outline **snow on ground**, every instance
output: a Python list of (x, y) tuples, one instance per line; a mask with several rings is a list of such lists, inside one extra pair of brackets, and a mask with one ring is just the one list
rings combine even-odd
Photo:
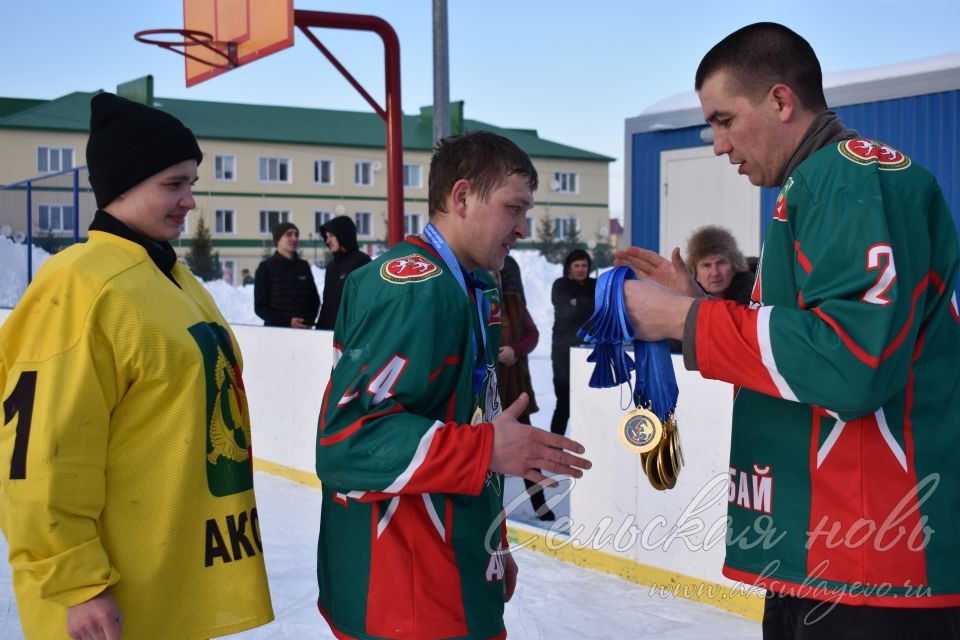
[[(0, 235), (0, 307), (12, 308), (22, 295), (27, 285), (27, 245), (16, 243), (9, 238)], [(40, 248), (34, 247), (32, 252), (33, 270), (34, 274), (39, 267), (50, 255)]]
[[(525, 549), (516, 555), (521, 570), (520, 583), (513, 601), (507, 605), (505, 616), (509, 637), (518, 640), (582, 638), (626, 639), (661, 638), (680, 640), (760, 638), (760, 625), (724, 611), (678, 598), (651, 595), (649, 588), (559, 561)], [(320, 491), (258, 472), (256, 482), (262, 532), (276, 621), (264, 627), (233, 636), (244, 640), (334, 638), (316, 611), (315, 548), (320, 516)], [(561, 266), (548, 263), (536, 251), (516, 251), (512, 253), (521, 267), (529, 310), (540, 331), (540, 342), (530, 358), (531, 373), (540, 411), (532, 416), (533, 424), (548, 429), (555, 403), (549, 354), (553, 312), (550, 296), (551, 283), (561, 275)], [(0, 306), (13, 307), (26, 286), (26, 248), (0, 236)], [(227, 320), (235, 324), (263, 324), (253, 311), (253, 286), (235, 287), (219, 281), (205, 284)], [(22, 640), (8, 562), (0, 562), (0, 640)], [(505, 503), (524, 490), (521, 479), (509, 478), (505, 488)], [(536, 523), (528, 500), (512, 513), (513, 519)], [(49, 256), (41, 250), (34, 249), (34, 270)], [(314, 268), (314, 275), (322, 297), (324, 270)], [(553, 508), (558, 517), (569, 513), (568, 500)], [(7, 555), (6, 541), (0, 537), (0, 558)], [(548, 499), (556, 489), (547, 489)]]

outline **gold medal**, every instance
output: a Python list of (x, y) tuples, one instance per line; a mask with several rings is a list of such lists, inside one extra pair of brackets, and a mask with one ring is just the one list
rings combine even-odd
[(665, 489), (671, 489), (676, 485), (677, 476), (672, 468), (671, 462), (669, 456), (669, 443), (665, 442), (656, 452), (657, 458), (657, 469), (659, 473), (660, 479)]
[(623, 446), (634, 453), (641, 454), (651, 451), (659, 444), (663, 437), (663, 426), (659, 418), (652, 412), (646, 409), (637, 408), (624, 415), (618, 426), (618, 434)]
[(666, 487), (660, 475), (657, 465), (658, 457), (657, 452), (651, 452), (646, 454), (644, 462), (644, 470), (652, 487), (659, 491), (663, 491)]
[(470, 424), (474, 426), (482, 422), (483, 412), (481, 408), (478, 406), (474, 413)]

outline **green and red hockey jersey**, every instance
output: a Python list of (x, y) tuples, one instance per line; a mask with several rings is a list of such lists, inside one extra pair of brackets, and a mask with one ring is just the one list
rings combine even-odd
[(801, 597), (880, 606), (937, 607), (960, 605), (960, 467), (954, 459), (960, 445), (960, 324), (955, 291), (958, 266), (957, 230), (935, 177), (888, 144), (862, 138), (829, 143), (802, 162), (784, 184), (766, 236), (750, 308), (719, 300), (700, 303), (696, 325), (696, 355), (702, 375), (740, 385), (734, 405), (728, 494), (729, 512), (725, 576)]
[[(431, 246), (412, 236), (374, 262), (352, 273), (346, 283), (334, 335), (335, 365), (324, 396), (318, 428), (316, 470), (324, 488), (318, 555), (319, 609), (339, 638), (504, 638), (504, 593), (502, 476), (488, 472), (494, 436), (491, 419), (500, 412), (495, 375), (499, 340), (500, 308), (497, 287), (488, 276), (483, 281), (486, 320), (483, 328), (472, 288), (469, 297)], [(478, 360), (476, 349), (486, 347)]]

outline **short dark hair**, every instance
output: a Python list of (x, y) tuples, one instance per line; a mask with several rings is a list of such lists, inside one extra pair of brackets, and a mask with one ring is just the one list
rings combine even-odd
[(471, 184), (471, 191), (483, 200), (510, 175), (518, 174), (526, 177), (531, 190), (536, 190), (538, 183), (538, 174), (529, 156), (512, 141), (500, 135), (487, 131), (478, 130), (444, 138), (438, 142), (432, 155), (429, 176), (429, 207), (431, 217), (436, 212), (445, 211), (445, 199), (459, 179), (468, 179)]
[(700, 91), (704, 82), (712, 75), (722, 70), (727, 71), (737, 91), (755, 100), (759, 100), (774, 84), (783, 83), (791, 88), (804, 108), (816, 112), (826, 110), (826, 103), (823, 92), (821, 67), (813, 48), (805, 39), (785, 26), (775, 23), (761, 22), (746, 26), (730, 34), (718, 43), (703, 57), (695, 75), (695, 90)]

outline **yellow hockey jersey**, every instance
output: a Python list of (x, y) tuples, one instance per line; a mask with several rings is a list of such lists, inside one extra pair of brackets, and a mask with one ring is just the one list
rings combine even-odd
[(220, 636), (265, 624), (273, 618), (264, 565), (253, 485), (249, 419), (241, 375), (242, 362), (235, 338), (208, 293), (179, 262), (171, 270), (179, 288), (152, 261), (143, 246), (109, 233), (91, 230), (88, 240), (48, 260), (0, 330), (0, 392), (4, 408), (0, 429), (0, 525), (7, 539), (22, 627), (28, 640), (66, 638), (66, 608), (84, 602), (109, 587), (125, 617), (122, 638), (179, 640)]

